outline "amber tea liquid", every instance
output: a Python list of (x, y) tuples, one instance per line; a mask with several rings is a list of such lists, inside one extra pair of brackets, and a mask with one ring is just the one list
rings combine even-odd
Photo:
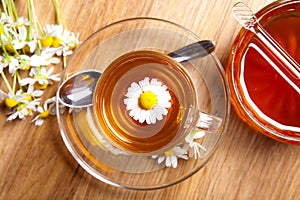
[[(149, 153), (158, 151), (175, 141), (178, 138), (182, 137), (185, 129), (184, 123), (187, 117), (187, 111), (190, 106), (196, 106), (195, 90), (191, 80), (187, 73), (181, 65), (170, 57), (160, 53), (152, 51), (136, 51), (124, 55), (118, 58), (105, 70), (96, 86), (94, 97), (94, 110), (101, 129), (105, 136), (116, 146), (125, 151), (133, 153)], [(172, 106), (168, 109), (168, 114), (162, 120), (158, 121), (154, 124), (140, 123), (129, 116), (129, 112), (126, 108), (124, 101), (125, 95), (132, 82), (138, 83), (146, 77), (154, 78), (166, 85), (171, 96), (171, 102)]]

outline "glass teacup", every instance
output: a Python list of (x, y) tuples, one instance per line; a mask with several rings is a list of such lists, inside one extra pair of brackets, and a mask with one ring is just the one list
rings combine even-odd
[(202, 130), (209, 132), (211, 134), (218, 134), (222, 127), (222, 118), (211, 116), (197, 109), (200, 102), (208, 105), (211, 102), (203, 102), (204, 96), (210, 95), (209, 90), (203, 78), (190, 63), (179, 63), (172, 58), (156, 51), (143, 50), (141, 51), (133, 51), (122, 55), (111, 63), (104, 71), (99, 80), (95, 89), (93, 101), (93, 113), (95, 124), (101, 135), (114, 146), (125, 152), (141, 155), (152, 155), (161, 154), (180, 144), (189, 133), (196, 132)]

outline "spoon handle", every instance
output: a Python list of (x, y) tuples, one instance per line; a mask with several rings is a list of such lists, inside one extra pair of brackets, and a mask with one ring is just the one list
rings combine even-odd
[(192, 60), (198, 58), (204, 57), (214, 51), (215, 47), (215, 45), (213, 41), (209, 40), (202, 40), (197, 42), (186, 46), (182, 48), (168, 54), (168, 56), (172, 57), (174, 59), (178, 62), (184, 62)]

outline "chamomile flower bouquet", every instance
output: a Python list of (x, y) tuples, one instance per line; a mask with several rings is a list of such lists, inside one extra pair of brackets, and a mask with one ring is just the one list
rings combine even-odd
[(73, 50), (79, 45), (78, 35), (68, 30), (60, 22), (62, 18), (57, 0), (53, 0), (53, 4), (56, 12), (57, 24), (49, 24), (44, 27), (40, 24), (35, 12), (33, 0), (27, 0), (27, 5), (28, 17), (18, 16), (13, 0), (1, 0), (2, 8), (0, 15), (0, 95), (0, 105), (5, 107), (9, 110), (7, 120), (10, 121), (17, 119), (24, 119), (31, 117), (30, 121), (35, 123), (35, 125), (42, 125), (43, 121), (51, 114), (51, 109), (55, 104), (55, 94), (49, 98), (49, 93), (45, 94), (53, 83), (60, 81), (60, 73), (66, 65), (66, 57), (72, 54)]

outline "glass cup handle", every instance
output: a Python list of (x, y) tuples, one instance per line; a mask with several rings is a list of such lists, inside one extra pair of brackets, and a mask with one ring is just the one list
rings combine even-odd
[(199, 118), (196, 124), (196, 127), (200, 129), (207, 130), (208, 132), (215, 133), (220, 133), (222, 127), (223, 121), (221, 118), (211, 115), (207, 114), (203, 112), (199, 112)]

